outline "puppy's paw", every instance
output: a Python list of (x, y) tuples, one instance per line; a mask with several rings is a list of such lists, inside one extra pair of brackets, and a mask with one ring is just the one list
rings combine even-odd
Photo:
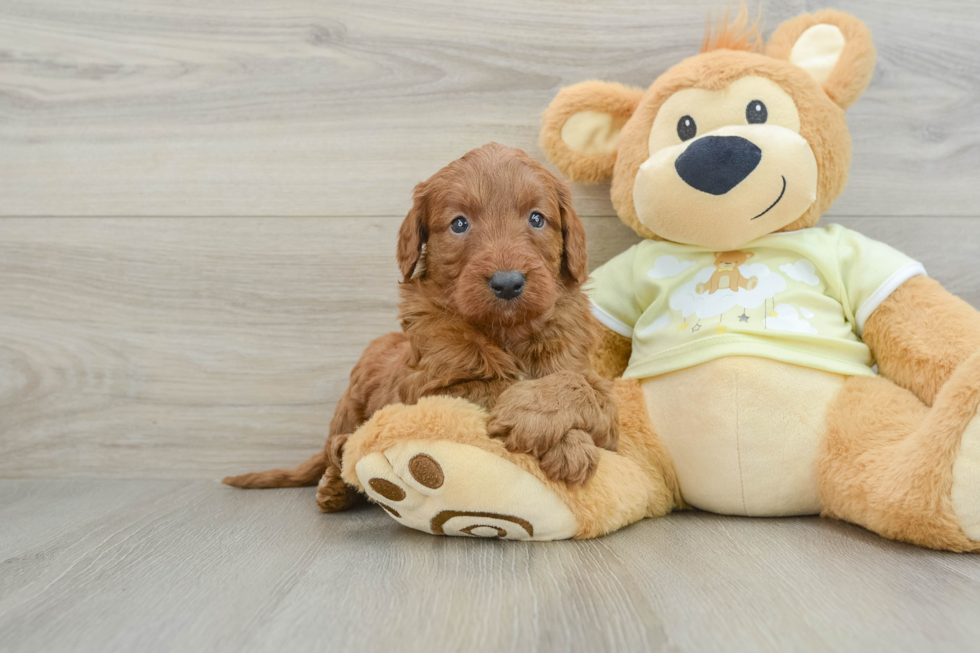
[(550, 413), (509, 408), (504, 411), (496, 411), (492, 413), (487, 426), (488, 433), (491, 437), (503, 440), (509, 450), (516, 453), (529, 453), (539, 458), (546, 452), (558, 444), (571, 425), (560, 416)]
[[(587, 434), (592, 444), (613, 451), (617, 450), (618, 436), (617, 410), (612, 399), (612, 383), (590, 372), (591, 383), (581, 373), (559, 372), (538, 379), (516, 383), (501, 394), (491, 413), (487, 428), (489, 436), (504, 440), (511, 451), (532, 454), (539, 458), (552, 449), (572, 430)], [(578, 442), (580, 437), (576, 434), (570, 442)], [(562, 447), (570, 447), (574, 445), (566, 443)]]
[(539, 459), (542, 469), (550, 480), (561, 482), (571, 485), (583, 485), (594, 475), (600, 456), (593, 435), (584, 430), (572, 427), (572, 411), (537, 411), (528, 406), (519, 406), (509, 403), (492, 413), (487, 428), (491, 437), (502, 439), (508, 450), (514, 453), (524, 453), (532, 455)]
[(347, 486), (341, 478), (339, 469), (329, 464), (318, 485), (317, 492), (317, 505), (323, 513), (330, 513), (339, 512), (350, 508), (358, 502), (359, 496), (354, 488)]
[(541, 379), (515, 384), (501, 394), (491, 412), (487, 427), (490, 437), (513, 440), (521, 443), (520, 447), (527, 451), (531, 450), (533, 441), (544, 441), (544, 448), (548, 448), (562, 436), (571, 426), (574, 413), (556, 401), (556, 397), (547, 392), (547, 387)]
[(579, 429), (572, 429), (567, 432), (555, 445), (540, 456), (540, 466), (550, 480), (563, 482), (570, 486), (583, 485), (589, 481), (595, 473), (600, 459), (600, 449), (594, 445), (591, 435)]

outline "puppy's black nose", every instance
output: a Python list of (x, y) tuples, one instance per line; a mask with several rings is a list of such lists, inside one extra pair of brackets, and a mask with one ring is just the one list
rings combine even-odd
[(499, 271), (494, 273), (488, 280), (488, 284), (498, 298), (509, 300), (517, 298), (523, 291), (525, 284), (525, 275), (515, 269), (510, 271)]
[(715, 195), (725, 194), (746, 178), (757, 166), (761, 159), (761, 149), (749, 140), (738, 136), (706, 136), (693, 142), (675, 161), (675, 168), (680, 177), (690, 186), (700, 191)]

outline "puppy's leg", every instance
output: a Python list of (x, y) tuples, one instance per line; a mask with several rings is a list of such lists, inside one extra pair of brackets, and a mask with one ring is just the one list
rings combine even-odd
[(321, 511), (325, 513), (339, 512), (364, 502), (364, 498), (353, 488), (347, 485), (341, 477), (341, 470), (344, 446), (350, 434), (332, 434), (328, 439), (323, 454), (326, 464), (326, 468), (319, 482), (317, 490), (317, 504)]
[(325, 513), (339, 512), (348, 509), (365, 501), (363, 497), (352, 487), (345, 484), (340, 475), (340, 469), (335, 466), (328, 466), (319, 483), (317, 490), (317, 503), (321, 511)]
[(339, 402), (330, 426), (330, 434), (326, 442), (322, 456), (325, 463), (325, 469), (317, 487), (317, 503), (321, 511), (327, 513), (343, 511), (363, 501), (355, 490), (345, 484), (340, 474), (342, 463), (344, 447), (350, 434), (363, 422), (363, 406), (361, 402), (354, 401), (350, 387)]
[(580, 428), (590, 434), (596, 446), (612, 451), (617, 451), (619, 436), (619, 419), (613, 381), (603, 377), (595, 372), (589, 371), (582, 375), (587, 384), (592, 388), (594, 401), (580, 406), (577, 417), (580, 422)]

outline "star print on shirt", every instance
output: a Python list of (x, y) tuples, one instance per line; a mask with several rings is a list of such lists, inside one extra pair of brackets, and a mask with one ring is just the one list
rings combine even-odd
[(738, 316), (739, 321), (742, 322), (748, 322), (750, 318), (747, 314), (743, 313), (742, 315)]

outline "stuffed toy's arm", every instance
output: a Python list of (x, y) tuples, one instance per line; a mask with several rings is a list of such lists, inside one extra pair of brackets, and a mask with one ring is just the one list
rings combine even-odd
[(590, 355), (590, 360), (593, 370), (598, 374), (608, 379), (613, 379), (621, 377), (627, 366), (631, 355), (632, 343), (631, 339), (621, 335), (602, 325), (597, 323), (596, 328), (598, 332), (597, 342)]
[(632, 329), (643, 313), (645, 306), (641, 306), (634, 293), (635, 261), (639, 245), (634, 245), (593, 271), (587, 289), (592, 306), (592, 327), (595, 340), (590, 356), (590, 361), (593, 371), (606, 378), (613, 379), (621, 377), (627, 367), (632, 351)]
[(880, 374), (914, 393), (930, 407), (937, 393), (959, 364), (980, 350), (980, 312), (964, 301), (948, 292), (936, 281), (924, 276), (916, 276), (907, 280), (876, 308), (865, 324), (862, 336), (875, 357)]

